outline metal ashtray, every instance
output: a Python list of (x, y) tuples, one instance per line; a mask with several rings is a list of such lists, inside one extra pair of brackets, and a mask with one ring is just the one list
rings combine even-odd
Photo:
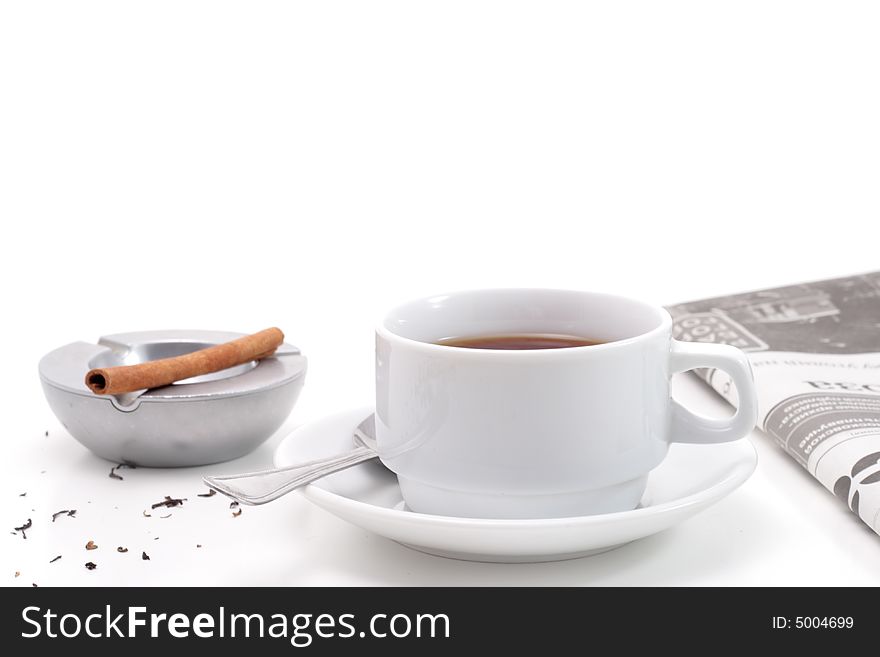
[(128, 365), (180, 355), (240, 338), (241, 332), (192, 331), (150, 331), (116, 334), (100, 338), (97, 344), (77, 342), (58, 348), (44, 356), (39, 363), (39, 372), (44, 392), (51, 409), (71, 435), (97, 455), (114, 462), (156, 467), (194, 466), (230, 460), (250, 452), (275, 432), (289, 415), (303, 385), (308, 362), (296, 347), (283, 342), (271, 357), (185, 380), (159, 388), (120, 395), (96, 395), (85, 386), (84, 375), (92, 368)]

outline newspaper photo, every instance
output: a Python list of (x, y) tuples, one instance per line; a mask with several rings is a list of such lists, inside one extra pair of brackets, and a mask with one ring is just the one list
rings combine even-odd
[[(758, 427), (768, 434), (793, 458), (880, 535), (880, 271), (869, 274), (782, 287), (669, 306), (674, 322), (674, 337), (680, 340), (725, 343), (747, 351), (755, 379), (759, 406)], [(738, 402), (729, 377), (721, 370), (705, 369), (697, 372), (713, 389), (734, 405)]]

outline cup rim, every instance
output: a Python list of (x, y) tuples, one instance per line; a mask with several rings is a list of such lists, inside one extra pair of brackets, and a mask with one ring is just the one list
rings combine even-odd
[[(439, 356), (451, 356), (473, 358), (491, 358), (510, 357), (519, 359), (538, 358), (558, 358), (567, 355), (597, 354), (622, 348), (651, 338), (666, 331), (671, 333), (672, 317), (665, 308), (639, 299), (618, 294), (562, 288), (528, 287), (509, 287), (507, 288), (482, 288), (464, 289), (411, 299), (397, 304), (384, 314), (375, 329), (377, 336), (429, 352)], [(515, 292), (542, 293), (571, 293), (637, 304), (653, 313), (658, 320), (657, 325), (646, 331), (633, 336), (599, 344), (552, 349), (474, 349), (423, 341), (401, 335), (388, 328), (387, 323), (399, 311), (406, 306), (430, 301), (442, 297), (447, 297), (478, 293), (517, 293)]]

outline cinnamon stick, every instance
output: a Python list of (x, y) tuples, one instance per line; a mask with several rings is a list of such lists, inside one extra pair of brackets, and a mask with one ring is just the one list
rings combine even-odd
[(177, 381), (218, 371), (271, 356), (285, 339), (281, 330), (273, 327), (244, 337), (179, 356), (146, 362), (134, 365), (93, 369), (88, 372), (85, 378), (86, 385), (93, 393), (101, 395), (112, 395), (169, 385)]

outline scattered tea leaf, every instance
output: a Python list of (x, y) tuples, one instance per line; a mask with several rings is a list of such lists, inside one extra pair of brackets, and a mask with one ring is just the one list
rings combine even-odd
[(49, 561), (50, 564), (55, 562), (61, 559), (63, 555), (59, 555)]
[(45, 437), (48, 437), (49, 436), (49, 432), (47, 429), (45, 432)]
[(229, 507), (231, 509), (235, 509), (239, 507), (239, 502), (237, 501), (231, 501)]
[(150, 556), (144, 551), (143, 553), (142, 551), (142, 560), (150, 560)]
[(118, 466), (116, 467), (112, 467), (110, 471), (108, 476), (112, 479), (120, 480), (124, 480), (124, 478), (120, 475), (116, 473), (117, 468)]
[(20, 571), (15, 571), (14, 576), (16, 578), (18, 578), (20, 575)]
[(202, 544), (196, 544), (196, 548), (202, 548)]
[(182, 506), (187, 499), (185, 498), (173, 498), (169, 496), (165, 496), (163, 501), (152, 504), (151, 508), (154, 509), (161, 507), (171, 508), (178, 506)]
[(28, 494), (26, 492), (22, 492), (24, 493), (19, 494), (19, 497), (24, 497)]
[(233, 511), (232, 514), (233, 517), (237, 517), (241, 515), (242, 513), (242, 509), (239, 508), (237, 511)]
[(213, 489), (208, 489), (207, 493), (200, 494), (196, 495), (199, 497), (203, 497), (207, 498), (212, 497), (216, 495), (216, 491)]
[(85, 567), (89, 570), (93, 570), (97, 568), (97, 564), (94, 564), (96, 563), (90, 561), (85, 563)]
[(75, 517), (77, 510), (75, 509), (73, 509), (67, 512), (68, 517)]
[(30, 529), (32, 526), (32, 521), (29, 517), (28, 520), (21, 526), (14, 528), (15, 532), (21, 532), (23, 539), (27, 538), (26, 534), (26, 530)]
[(127, 548), (120, 546), (118, 547), (117, 548), (117, 552), (122, 553), (126, 553), (129, 551), (128, 548)]
[(152, 514), (146, 512), (148, 511), (144, 510), (143, 512), (143, 516), (146, 517), (152, 517)]
[[(58, 517), (65, 516), (69, 516), (71, 512), (69, 509), (65, 509), (59, 511), (52, 514), (52, 522), (54, 523), (57, 519)], [(75, 514), (75, 509), (74, 512)]]
[(158, 517), (161, 519), (166, 519), (172, 517), (173, 514), (169, 513), (168, 514), (160, 516)]
[(97, 543), (96, 545), (93, 540), (89, 540), (85, 546), (86, 551), (87, 550), (94, 550), (98, 548), (98, 547)]

